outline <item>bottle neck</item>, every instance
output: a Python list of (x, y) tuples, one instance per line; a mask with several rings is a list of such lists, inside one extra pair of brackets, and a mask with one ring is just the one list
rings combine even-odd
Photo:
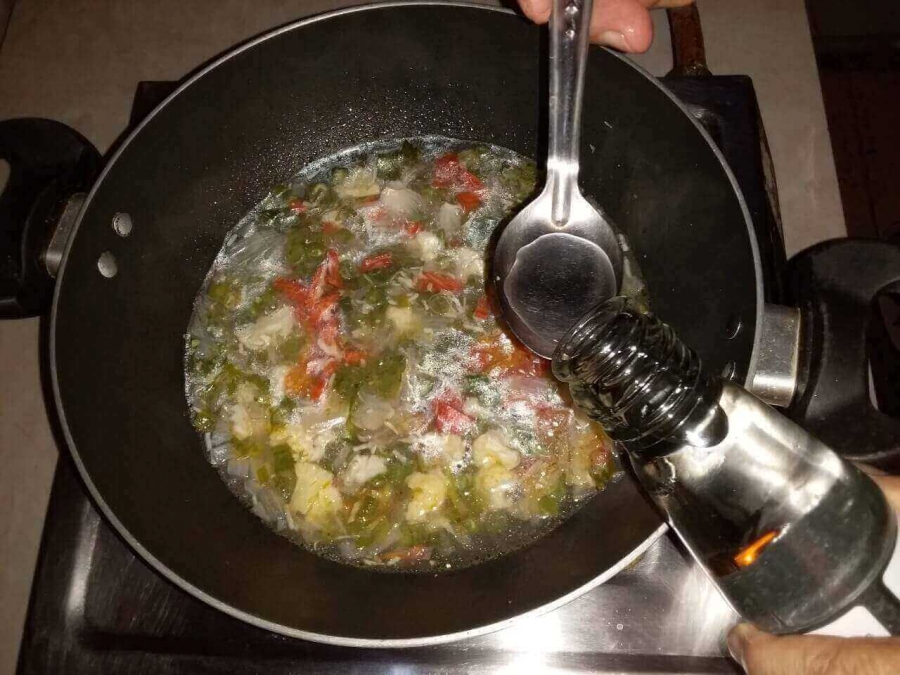
[(706, 447), (718, 443), (727, 434), (727, 418), (717, 405), (722, 383), (703, 372), (700, 358), (677, 337), (673, 329), (648, 313), (644, 313), (628, 298), (616, 297), (598, 306), (579, 321), (560, 342), (553, 356), (553, 372), (558, 379), (569, 383), (574, 401), (592, 417), (602, 423), (611, 437), (637, 448), (647, 448), (662, 441)]

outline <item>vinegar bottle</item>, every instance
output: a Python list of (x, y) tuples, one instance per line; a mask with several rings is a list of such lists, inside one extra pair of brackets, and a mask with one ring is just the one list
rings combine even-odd
[(580, 320), (560, 342), (553, 359), (553, 374), (569, 384), (575, 402), (622, 444), (638, 478), (682, 541), (739, 615), (764, 630), (775, 633), (816, 632), (845, 635), (900, 634), (900, 548), (897, 543), (897, 519), (877, 486), (864, 474), (790, 420), (739, 386), (705, 374), (698, 356), (680, 341), (672, 329), (621, 296), (601, 305)]

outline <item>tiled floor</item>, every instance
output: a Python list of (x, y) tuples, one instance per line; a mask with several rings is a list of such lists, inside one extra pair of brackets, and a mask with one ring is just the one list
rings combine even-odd
[[(177, 79), (214, 54), (254, 34), (300, 16), (351, 4), (345, 0), (195, 0), (134, 0), (127, 2), (99, 0), (20, 0), (14, 11), (0, 55), (0, 117), (41, 116), (67, 122), (105, 150), (125, 126), (136, 81), (143, 79)], [(710, 66), (716, 73), (745, 73), (754, 77), (779, 179), (788, 251), (793, 252), (821, 238), (843, 234), (843, 221), (804, 8), (802, 0), (700, 0)], [(0, 626), (0, 675), (13, 672), (46, 500), (57, 452), (46, 422), (39, 381), (38, 321), (0, 322), (0, 512)], [(669, 66), (667, 35), (662, 31), (653, 51), (639, 60), (653, 72), (661, 75)], [(665, 27), (661, 15), (656, 25)]]

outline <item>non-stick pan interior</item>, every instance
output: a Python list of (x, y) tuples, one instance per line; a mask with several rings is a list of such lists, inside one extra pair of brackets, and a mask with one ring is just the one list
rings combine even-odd
[[(208, 464), (188, 417), (183, 391), (182, 348), (194, 296), (227, 230), (274, 185), (313, 159), (370, 139), (435, 134), (496, 143), (538, 159), (543, 126), (545, 48), (541, 30), (508, 13), (465, 6), (402, 6), (346, 12), (292, 26), (243, 47), (193, 78), (126, 141), (92, 194), (67, 257), (57, 292), (52, 341), (58, 402), (72, 450), (95, 497), (129, 542), (177, 583), (240, 617), (295, 635), (360, 644), (358, 640), (436, 638), (498, 623), (561, 598), (612, 570), (659, 529), (659, 519), (627, 478), (610, 487), (574, 518), (531, 547), (501, 559), (450, 574), (434, 576), (380, 574), (327, 562), (276, 536), (234, 499)], [(582, 185), (629, 235), (648, 282), (654, 306), (716, 370), (732, 360), (745, 370), (751, 355), (758, 297), (753, 250), (739, 196), (704, 135), (663, 90), (619, 57), (598, 49), (592, 53), (585, 94)], [(128, 238), (117, 236), (110, 223), (117, 212), (130, 213), (135, 227)], [(118, 274), (107, 279), (96, 264), (105, 251), (115, 255)], [(739, 316), (745, 328), (734, 340), (726, 340), (725, 324)]]

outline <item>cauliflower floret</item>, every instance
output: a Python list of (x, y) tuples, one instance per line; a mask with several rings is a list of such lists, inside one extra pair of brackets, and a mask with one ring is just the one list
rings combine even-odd
[(374, 169), (368, 168), (357, 168), (352, 170), (344, 181), (335, 187), (335, 190), (341, 198), (360, 198), (370, 196), (377, 195), (381, 192)]
[(465, 455), (465, 443), (461, 436), (454, 434), (447, 434), (443, 440), (443, 457), (446, 462), (452, 464), (462, 461)]
[(423, 473), (417, 472), (410, 475), (406, 480), (406, 484), (413, 492), (412, 497), (407, 505), (406, 516), (407, 521), (414, 523), (422, 522), (439, 509), (447, 498), (448, 481), (442, 473)]
[(334, 512), (340, 504), (341, 497), (334, 485), (334, 476), (331, 472), (312, 462), (297, 462), (294, 466), (294, 474), (297, 478), (297, 483), (291, 496), (291, 510), (305, 516), (318, 506), (327, 508)]
[(409, 241), (408, 246), (413, 253), (424, 262), (430, 262), (434, 260), (440, 252), (442, 247), (440, 239), (433, 233), (422, 231)]
[(454, 434), (423, 433), (419, 435), (412, 447), (424, 463), (428, 466), (440, 465), (451, 466), (463, 460), (465, 456), (465, 441), (461, 436)]
[(386, 472), (387, 470), (387, 464), (383, 458), (375, 455), (356, 455), (351, 461), (343, 473), (342, 477), (342, 481), (345, 492), (350, 493), (355, 492), (358, 488), (374, 478)]
[(245, 383), (239, 386), (235, 394), (236, 401), (231, 410), (230, 417), (232, 434), (240, 440), (256, 435), (267, 433), (269, 424), (269, 416), (266, 409), (255, 400), (257, 394), (256, 389), (253, 385)]
[(291, 366), (281, 365), (273, 368), (269, 374), (269, 384), (271, 395), (271, 399), (275, 405), (281, 402), (286, 394), (285, 387), (285, 380), (288, 373), (291, 369)]
[(460, 247), (456, 252), (456, 266), (458, 275), (462, 278), (466, 280), (472, 277), (479, 277), (483, 274), (485, 264), (483, 256), (472, 249), (467, 247)]
[(576, 494), (587, 492), (595, 489), (596, 484), (590, 472), (592, 465), (592, 456), (599, 444), (595, 434), (588, 432), (581, 434), (571, 447), (569, 454), (569, 460), (566, 470), (566, 483), (571, 486)]
[(289, 423), (274, 430), (269, 437), (271, 446), (286, 444), (290, 447), (295, 459), (314, 462), (320, 460), (324, 455), (326, 446), (336, 437), (335, 432), (329, 428), (321, 429), (314, 433), (302, 424)]
[(436, 219), (436, 223), (440, 229), (444, 231), (449, 236), (454, 236), (458, 234), (461, 228), (463, 211), (461, 207), (457, 205), (448, 203), (443, 203), (439, 210)]
[(511, 494), (515, 489), (517, 484), (514, 474), (502, 465), (497, 463), (491, 463), (479, 470), (475, 479), (476, 488), (487, 497), (488, 507), (493, 510), (505, 509), (512, 506)]
[(388, 213), (392, 215), (406, 217), (408, 218), (415, 215), (421, 211), (422, 207), (422, 198), (414, 191), (405, 187), (386, 187), (381, 194), (381, 201)]
[(511, 496), (517, 485), (516, 476), (510, 471), (520, 463), (520, 454), (508, 446), (506, 437), (498, 430), (491, 430), (479, 436), (473, 443), (473, 458), (476, 465), (480, 467), (475, 479), (477, 488), (487, 497), (489, 508), (493, 510), (510, 508), (513, 504)]
[(472, 445), (474, 460), (477, 466), (485, 467), (495, 464), (499, 465), (508, 470), (515, 468), (520, 463), (520, 456), (518, 452), (510, 448), (504, 434), (498, 430), (491, 430), (476, 438)]
[(323, 223), (330, 223), (337, 226), (343, 226), (345, 220), (340, 209), (332, 209), (324, 213), (323, 212), (321, 219)]
[(319, 466), (309, 462), (297, 462), (295, 466), (296, 484), (290, 502), (290, 509), (294, 512), (306, 517), (308, 523), (323, 529), (333, 522), (334, 517), (342, 505), (341, 495), (333, 484), (333, 474)]
[(296, 322), (293, 311), (290, 307), (285, 306), (268, 315), (262, 317), (254, 323), (236, 328), (234, 332), (240, 343), (250, 350), (259, 350), (267, 348), (275, 341), (288, 337), (294, 329)]
[(477, 419), (492, 416), (493, 412), (482, 404), (476, 397), (467, 397), (463, 403), (463, 412), (470, 417)]
[(248, 438), (252, 433), (252, 423), (248, 411), (243, 405), (237, 404), (232, 409), (230, 417), (232, 434), (237, 438), (241, 440)]
[(391, 306), (387, 308), (386, 315), (387, 319), (393, 324), (397, 335), (407, 335), (417, 333), (421, 327), (421, 321), (412, 307), (401, 307)]
[(361, 392), (358, 403), (351, 415), (353, 424), (367, 431), (375, 431), (379, 429), (389, 420), (394, 416), (395, 412), (394, 408), (390, 403), (379, 397)]

